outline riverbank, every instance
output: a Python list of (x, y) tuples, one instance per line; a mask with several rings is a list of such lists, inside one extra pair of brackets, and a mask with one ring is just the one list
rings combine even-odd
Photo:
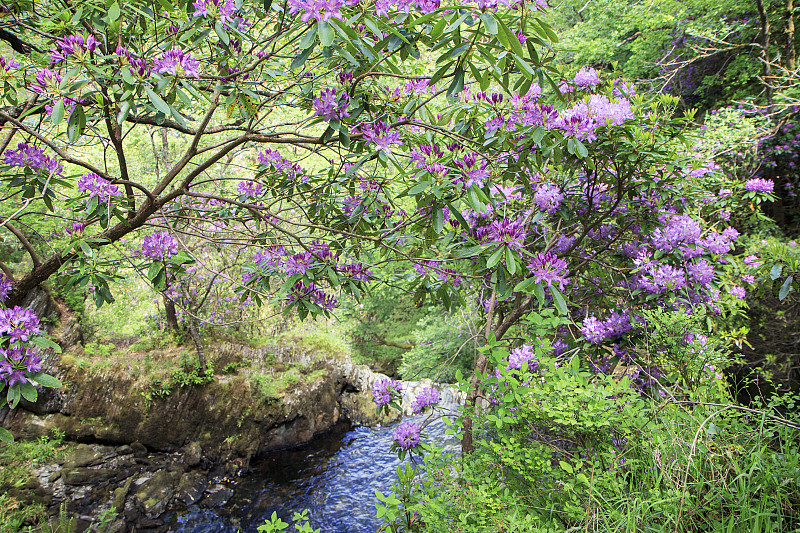
[[(207, 349), (209, 369), (204, 373), (189, 352), (173, 349), (143, 353), (119, 351), (90, 354), (78, 349), (63, 355), (54, 371), (66, 385), (58, 391), (43, 391), (38, 401), (11, 412), (0, 413), (0, 420), (22, 442), (60, 435), (79, 446), (65, 455), (63, 462), (42, 465), (33, 473), (30, 490), (21, 494), (19, 501), (30, 503), (33, 492), (46, 494), (42, 503), (50, 517), (56, 517), (65, 502), (67, 515), (76, 518), (79, 532), (108, 519), (109, 531), (166, 531), (165, 512), (197, 504), (209, 509), (224, 505), (233, 492), (226, 483), (247, 472), (253, 459), (265, 454), (306, 444), (341, 423), (360, 425), (387, 424), (399, 416), (376, 415), (371, 392), (373, 382), (384, 377), (340, 354), (333, 356), (289, 346), (248, 347), (231, 343), (220, 343)], [(406, 410), (417, 391), (430, 383), (408, 383)], [(459, 398), (448, 390), (442, 401), (453, 410)]]

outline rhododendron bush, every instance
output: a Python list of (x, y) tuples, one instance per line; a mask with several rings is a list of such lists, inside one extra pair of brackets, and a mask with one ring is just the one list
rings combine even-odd
[[(4, 186), (3, 225), (29, 257), (26, 271), (15, 272), (6, 298), (15, 306), (34, 287), (56, 274), (69, 277), (71, 288), (92, 285), (97, 306), (113, 301), (114, 265), (105, 251), (128, 239), (129, 260), (161, 291), (191, 314), (198, 313), (184, 279), (206, 268), (206, 280), (223, 279), (240, 300), (277, 303), (303, 316), (334, 313), (343, 296), (359, 298), (376, 283), (404, 281), (420, 301), (429, 297), (445, 306), (470, 305), (481, 310), (482, 340), (509, 338), (510, 348), (543, 347), (555, 355), (576, 354), (585, 365), (608, 374), (619, 362), (649, 385), (653, 373), (671, 373), (669, 356), (653, 362), (639, 346), (649, 327), (645, 311), (658, 308), (701, 316), (704, 331), (739, 305), (748, 288), (721, 273), (739, 233), (729, 220), (743, 202), (771, 198), (769, 183), (729, 181), (712, 163), (696, 159), (683, 148), (686, 122), (671, 118), (676, 101), (668, 96), (648, 102), (631, 84), (584, 66), (571, 76), (554, 67), (557, 37), (538, 16), (545, 3), (481, 2), (458, 5), (437, 0), (353, 2), (199, 0), (195, 2), (85, 2), (67, 9), (54, 2), (12, 15), (27, 19), (21, 33), (37, 43), (36, 48), (3, 56), (2, 157)], [(138, 172), (132, 165), (140, 132), (167, 131), (181, 152), (158, 173)], [(66, 233), (42, 255), (18, 228), (47, 216), (59, 221)], [(528, 313), (554, 307), (562, 317), (559, 325), (538, 335), (525, 323)], [(192, 257), (200, 243), (227, 257), (248, 257), (222, 272), (208, 258)], [(469, 399), (474, 402), (489, 366), (486, 355), (478, 356)], [(702, 331), (683, 331), (681, 341), (701, 348)], [(405, 276), (383, 266), (399, 262), (409, 266)]]

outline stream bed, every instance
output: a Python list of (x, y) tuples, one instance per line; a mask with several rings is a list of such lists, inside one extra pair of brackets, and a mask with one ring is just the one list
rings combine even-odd
[[(294, 512), (309, 509), (310, 525), (326, 533), (373, 533), (382, 525), (375, 517), (375, 491), (390, 492), (399, 462), (396, 453), (391, 452), (391, 433), (395, 426), (351, 428), (347, 425), (337, 425), (334, 430), (303, 448), (270, 454), (252, 463), (250, 472), (230, 485), (235, 493), (224, 506), (210, 510), (190, 507), (188, 511), (176, 517), (170, 530), (177, 533), (256, 533), (258, 527), (275, 512), (288, 523)], [(422, 433), (442, 445), (445, 441), (443, 421), (435, 421)]]

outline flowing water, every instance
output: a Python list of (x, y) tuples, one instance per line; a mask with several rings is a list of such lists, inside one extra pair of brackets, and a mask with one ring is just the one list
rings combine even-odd
[[(382, 525), (375, 517), (375, 491), (390, 492), (399, 462), (396, 454), (391, 452), (391, 432), (395, 425), (374, 428), (339, 426), (330, 433), (299, 449), (269, 455), (252, 464), (252, 471), (232, 485), (235, 494), (225, 506), (212, 510), (194, 509), (178, 517), (172, 531), (179, 533), (256, 533), (256, 528), (275, 512), (287, 522), (295, 511), (309, 510), (311, 525), (326, 533), (373, 533)], [(423, 434), (440, 444), (445, 444), (443, 421), (437, 421), (427, 427)], [(405, 418), (419, 423), (421, 419)], [(450, 442), (448, 448), (454, 448), (454, 443)]]

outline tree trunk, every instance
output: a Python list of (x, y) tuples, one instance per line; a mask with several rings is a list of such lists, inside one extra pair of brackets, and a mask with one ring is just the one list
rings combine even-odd
[(174, 302), (165, 295), (161, 295), (163, 296), (165, 310), (166, 320), (166, 327), (168, 331), (176, 332), (179, 328), (176, 312), (176, 308)]
[(192, 314), (188, 315), (189, 332), (193, 342), (195, 345), (202, 374), (206, 374), (206, 363), (204, 349), (197, 324), (197, 318)]
[(794, 0), (786, 0), (786, 10), (785, 31), (786, 35), (785, 60), (785, 66), (788, 71), (793, 72), (796, 67), (795, 31), (793, 18), (794, 16)]
[(763, 64), (763, 77), (765, 86), (765, 90), (768, 108), (768, 114), (771, 115), (773, 106), (773, 95), (772, 76), (769, 51), (770, 39), (770, 24), (763, 0), (756, 0), (761, 25), (760, 36), (761, 57)]

